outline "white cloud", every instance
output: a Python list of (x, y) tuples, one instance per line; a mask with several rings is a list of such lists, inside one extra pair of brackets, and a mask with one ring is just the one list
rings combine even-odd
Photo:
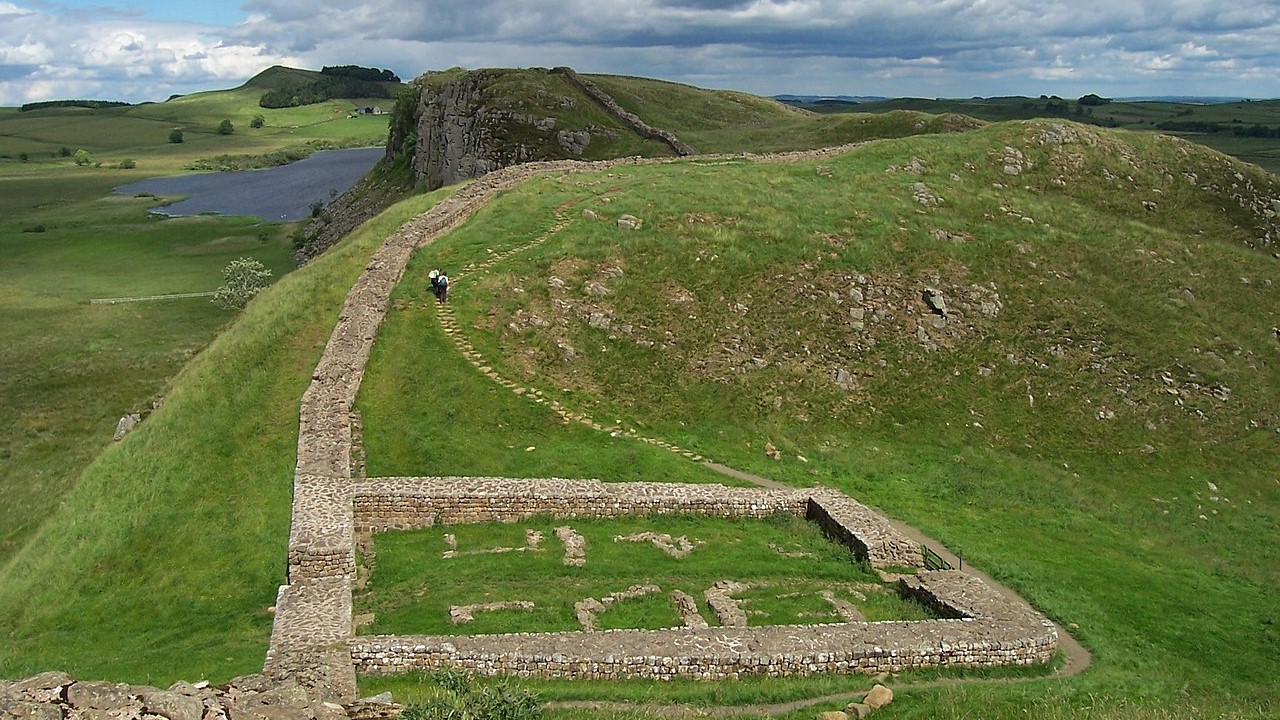
[[(63, 97), (76, 93), (135, 100), (169, 82), (168, 92), (227, 86), (276, 63), (308, 67), (350, 63), (389, 67), (407, 78), (433, 68), (570, 64), (583, 70), (645, 75), (758, 92), (938, 95), (1076, 93), (1280, 95), (1280, 3), (1270, 0), (1077, 0), (1069, 4), (1053, 0), (442, 0), (246, 0), (244, 20), (234, 27), (154, 22), (117, 13), (77, 14), (75, 35), (43, 5), (0, 4), (0, 104), (32, 96)], [(75, 85), (53, 82), (62, 77), (79, 77)]]

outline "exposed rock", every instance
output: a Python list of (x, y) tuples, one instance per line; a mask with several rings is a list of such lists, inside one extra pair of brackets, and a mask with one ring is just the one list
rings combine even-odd
[(204, 706), (200, 699), (191, 696), (163, 690), (142, 692), (139, 695), (144, 711), (171, 720), (201, 720), (204, 710)]
[(639, 230), (643, 225), (643, 221), (635, 216), (627, 214), (624, 214), (617, 219), (617, 225), (620, 229), (631, 230)]
[(842, 711), (828, 711), (820, 713), (817, 717), (817, 720), (848, 720), (848, 715)]
[(119, 441), (141, 422), (141, 416), (137, 413), (132, 413), (122, 416), (119, 420), (113, 436), (113, 441)]
[(562, 130), (557, 133), (557, 140), (560, 146), (572, 154), (579, 156), (583, 154), (591, 142), (592, 136), (590, 132), (585, 130), (574, 131), (566, 130)]
[(893, 699), (893, 691), (889, 688), (880, 684), (876, 684), (868, 693), (864, 699), (864, 703), (873, 710), (877, 710), (891, 703)]
[(851, 703), (845, 707), (846, 714), (850, 717), (860, 719), (868, 717), (872, 711), (870, 707), (863, 703)]
[(123, 710), (131, 706), (140, 707), (139, 703), (132, 697), (130, 685), (102, 682), (76, 682), (67, 688), (66, 697), (71, 706), (80, 709), (93, 709), (109, 711)]
[(590, 209), (584, 209), (581, 214), (584, 219), (591, 220), (597, 220), (599, 216), (596, 212)]
[(764, 452), (767, 456), (776, 461), (781, 460), (781, 452), (770, 442), (766, 442), (764, 448)]
[(849, 371), (845, 368), (839, 368), (836, 372), (834, 378), (836, 384), (843, 389), (847, 391), (851, 391), (855, 388), (855, 384)]
[(17, 701), (7, 704), (0, 700), (0, 716), (8, 720), (60, 720), (64, 717), (62, 707), (58, 705), (49, 703), (39, 703), (27, 701)]
[(933, 313), (945, 316), (948, 311), (947, 305), (944, 297), (941, 291), (934, 288), (928, 288), (922, 292), (922, 299)]

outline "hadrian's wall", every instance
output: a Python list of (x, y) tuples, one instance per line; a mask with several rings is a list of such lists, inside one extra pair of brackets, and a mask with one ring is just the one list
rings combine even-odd
[[(1056, 637), (1041, 617), (1035, 630), (975, 614), (953, 622), (852, 624), (811, 628), (764, 628), (568, 634), (545, 636), (491, 636), (439, 639), (354, 638), (351, 615), (351, 586), (354, 573), (354, 535), (357, 528), (372, 532), (453, 522), (514, 521), (535, 515), (608, 517), (621, 514), (686, 512), (757, 517), (785, 511), (808, 517), (877, 566), (920, 566), (919, 549), (894, 531), (883, 517), (847, 498), (827, 490), (777, 491), (707, 486), (676, 486), (653, 483), (607, 484), (594, 481), (400, 478), (354, 482), (351, 476), (353, 403), (389, 299), (414, 250), (457, 227), (498, 193), (540, 174), (601, 170), (628, 164), (654, 164), (670, 160), (629, 159), (591, 163), (566, 161), (527, 164), (498, 170), (463, 188), (425, 214), (405, 224), (376, 251), (349, 294), (301, 404), (288, 563), (290, 583), (280, 589), (264, 674), (276, 681), (294, 680), (348, 702), (356, 696), (353, 660), (370, 672), (444, 664), (518, 674), (546, 672), (668, 677), (683, 663), (689, 675), (703, 677), (889, 669), (917, 664), (972, 665), (1047, 661)], [(816, 160), (847, 152), (852, 146), (795, 153), (726, 156), (777, 162)], [(601, 637), (637, 643), (637, 652), (603, 649), (590, 642)], [(947, 595), (936, 583), (925, 583), (945, 606)], [(582, 642), (580, 656), (566, 652)]]
[[(956, 619), (745, 628), (718, 628), (460, 636), (358, 637), (353, 644), (352, 657), (360, 673), (384, 674), (452, 667), (483, 675), (510, 675), (522, 677), (578, 677), (596, 679), (689, 679), (714, 680), (761, 676), (786, 676), (825, 673), (877, 673), (929, 667), (970, 667), (1041, 664), (1051, 660), (1058, 642), (1054, 625), (1019, 600), (1004, 597), (975, 578), (958, 571), (925, 571), (902, 582), (962, 615)], [(946, 605), (952, 596), (960, 599), (956, 605)]]

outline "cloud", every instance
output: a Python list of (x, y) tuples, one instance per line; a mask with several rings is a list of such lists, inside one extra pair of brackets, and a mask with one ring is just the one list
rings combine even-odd
[[(944, 96), (984, 94), (1196, 94), (1280, 96), (1280, 3), (1270, 0), (1077, 0), (1069, 4), (1052, 0), (425, 0), (245, 0), (243, 20), (233, 27), (159, 22), (108, 12), (81, 11), (76, 17), (79, 37), (69, 37), (59, 15), (0, 1), (0, 78), (36, 65), (25, 93), (65, 94), (46, 82), (69, 67), (114, 97), (142, 92), (167, 77), (185, 88), (242, 79), (275, 62), (309, 67), (351, 63), (390, 67), (406, 78), (434, 68), (571, 64), (583, 70), (643, 75), (752, 91)], [(15, 84), (0, 86), (0, 102), (12, 101)]]

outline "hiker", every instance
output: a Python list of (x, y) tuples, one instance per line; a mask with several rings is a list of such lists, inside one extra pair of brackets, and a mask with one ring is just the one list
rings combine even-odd
[(446, 303), (449, 284), (449, 280), (446, 271), (441, 270), (436, 280), (437, 298), (439, 303), (442, 304)]
[(437, 269), (432, 269), (428, 275), (431, 287), (431, 290), (438, 302), (440, 298), (440, 292), (438, 283), (438, 279), (440, 275), (440, 271)]

